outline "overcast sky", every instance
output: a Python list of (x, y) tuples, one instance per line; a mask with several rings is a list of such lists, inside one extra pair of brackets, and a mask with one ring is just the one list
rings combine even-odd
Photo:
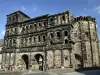
[(7, 15), (18, 10), (20, 10), (27, 14), (28, 15), (33, 18), (34, 17), (39, 16), (45, 14), (53, 14), (62, 12), (68, 10), (76, 16), (80, 16), (80, 15), (84, 16), (88, 15), (89, 16), (95, 17), (97, 21), (98, 27), (98, 33), (100, 38), (100, 0), (0, 0), (0, 39), (3, 39), (5, 31), (6, 18), (6, 14)]

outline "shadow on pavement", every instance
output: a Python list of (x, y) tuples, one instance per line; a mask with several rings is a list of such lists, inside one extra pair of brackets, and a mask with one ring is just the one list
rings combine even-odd
[(75, 70), (77, 72), (82, 74), (83, 75), (100, 75), (100, 67), (88, 67), (84, 68), (80, 68)]

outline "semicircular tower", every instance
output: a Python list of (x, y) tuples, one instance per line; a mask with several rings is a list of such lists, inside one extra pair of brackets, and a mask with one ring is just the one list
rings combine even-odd
[(95, 66), (99, 66), (99, 47), (98, 40), (97, 31), (97, 27), (96, 23), (95, 18), (93, 18), (90, 16), (81, 16), (74, 18), (74, 20), (72, 33), (71, 37), (72, 35), (72, 39), (75, 43), (73, 47), (74, 48), (75, 62), (76, 67), (88, 67)]

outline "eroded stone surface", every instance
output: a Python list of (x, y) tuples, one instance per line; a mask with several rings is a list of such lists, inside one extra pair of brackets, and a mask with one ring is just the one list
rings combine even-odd
[[(1, 65), (5, 67), (6, 66), (12, 65), (13, 66), (17, 69), (23, 70), (30, 69), (34, 68), (34, 64), (42, 65), (43, 70), (48, 69), (48, 70), (52, 69), (67, 68), (71, 67), (73, 68), (86, 67), (99, 66), (99, 48), (97, 32), (97, 26), (95, 20), (96, 19), (89, 16), (84, 16), (76, 17), (72, 15), (73, 14), (68, 11), (67, 11), (53, 15), (45, 15), (41, 16), (31, 19), (27, 15), (20, 11), (17, 11), (7, 16), (7, 20), (5, 36), (4, 43), (4, 48), (2, 51), (2, 61)], [(24, 58), (23, 56), (24, 54)]]

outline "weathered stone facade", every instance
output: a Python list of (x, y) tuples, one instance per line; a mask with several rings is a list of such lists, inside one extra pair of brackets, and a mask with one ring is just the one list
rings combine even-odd
[(34, 18), (31, 18), (22, 12), (20, 11), (18, 11), (7, 15), (7, 19), (6, 30), (4, 40), (4, 47), (2, 53), (2, 65), (12, 65), (16, 67), (16, 69), (24, 70), (25, 69), (31, 69), (32, 65), (36, 62), (39, 64), (42, 63), (43, 70), (47, 69), (47, 64), (49, 69), (60, 68), (69, 68), (69, 67), (73, 68), (84, 67), (99, 66), (99, 45), (97, 33), (97, 29), (96, 25), (95, 18), (91, 18), (90, 16), (84, 16), (76, 17), (73, 15), (68, 11), (52, 15), (48, 15), (48, 14)]

